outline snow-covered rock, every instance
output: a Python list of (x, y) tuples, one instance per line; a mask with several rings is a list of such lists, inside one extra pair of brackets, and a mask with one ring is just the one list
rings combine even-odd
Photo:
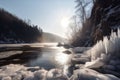
[(47, 74), (47, 79), (45, 80), (68, 80), (67, 76), (64, 75), (62, 71), (63, 70), (57, 69), (51, 69)]
[(81, 53), (85, 51), (90, 49), (92, 47), (76, 47), (69, 49), (71, 50), (75, 53)]
[(86, 64), (84, 63), (90, 61), (90, 56), (84, 53), (82, 54), (75, 54), (71, 60), (73, 64)]
[(97, 59), (91, 62), (86, 62), (85, 65), (86, 68), (99, 68), (104, 65), (104, 62), (99, 58), (97, 58)]
[(98, 72), (91, 69), (85, 68), (83, 69), (81, 69), (75, 70), (73, 75), (71, 79), (72, 80), (120, 80), (120, 79), (113, 75), (107, 74), (102, 74)]
[(39, 70), (34, 72), (34, 79), (37, 80), (45, 80), (46, 79), (46, 75), (48, 71), (43, 69)]
[(39, 67), (39, 71), (37, 67), (37, 70), (35, 66), (35, 69), (34, 68), (33, 66), (32, 69), (34, 69), (33, 71), (29, 70), (32, 68), (30, 67), (26, 67), (22, 65), (17, 65), (11, 64), (6, 66), (0, 67), (0, 80), (68, 80), (68, 77), (64, 74), (62, 69), (52, 69), (48, 71), (44, 69), (40, 69)]
[(79, 58), (72, 58), (71, 60), (73, 64), (83, 64), (87, 62), (88, 61), (90, 61), (89, 58), (86, 58), (83, 57)]

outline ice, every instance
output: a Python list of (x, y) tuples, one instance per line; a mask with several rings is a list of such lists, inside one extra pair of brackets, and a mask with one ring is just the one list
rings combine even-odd
[(7, 76), (6, 76), (2, 78), (0, 79), (2, 80), (12, 80), (11, 77)]
[(21, 70), (22, 69), (27, 69), (23, 66), (21, 65), (17, 65), (11, 64), (9, 66), (5, 66), (1, 67), (2, 69), (0, 72), (0, 76), (2, 72), (2, 74), (4, 74), (8, 75), (8, 76), (13, 74), (17, 71)]
[[(83, 62), (82, 67), (77, 68), (79, 69), (74, 70), (74, 64), (73, 67), (69, 66), (64, 66), (64, 69), (57, 69), (55, 68), (50, 70), (46, 70), (38, 67), (27, 67), (23, 65), (16, 65), (12, 64), (1, 67), (0, 68), (0, 80), (119, 80), (116, 76), (116, 75), (119, 76), (119, 72), (115, 72), (115, 70), (120, 71), (120, 53), (120, 30), (119, 28), (117, 34), (113, 32), (111, 33), (110, 38), (106, 37), (103, 38), (103, 41), (100, 41), (89, 50), (84, 54), (76, 54), (72, 55), (72, 60), (67, 59), (67, 54), (63, 55), (60, 54), (58, 59), (61, 61), (62, 58), (63, 60), (63, 57), (69, 61), (80, 62), (80, 61), (84, 61), (84, 64)], [(106, 73), (111, 73), (111, 75), (109, 74), (103, 74), (98, 72), (94, 70), (91, 70), (94, 68), (100, 68), (102, 67)], [(76, 51), (75, 48), (72, 50), (75, 50), (74, 52), (80, 52), (85, 50), (83, 49), (80, 50), (80, 47), (78, 47), (77, 46)], [(69, 79), (68, 76), (70, 72), (71, 72), (70, 77), (71, 75), (73, 76)], [(90, 68), (92, 68), (91, 69), (87, 69)], [(68, 69), (69, 71), (67, 71)], [(70, 71), (71, 69), (72, 71)], [(63, 62), (64, 64), (64, 61)]]
[(9, 65), (1, 67), (0, 72), (1, 70), (0, 75), (0, 80), (23, 80), (21, 79), (26, 80), (68, 80), (68, 78), (64, 73), (63, 75), (63, 70), (61, 69), (52, 69), (48, 71), (44, 69), (40, 69), (33, 72), (29, 71), (28, 72), (29, 67), (27, 67), (20, 65), (16, 65), (10, 64), (12, 65)]
[(37, 70), (36, 67), (32, 67), (32, 69), (36, 70), (34, 71), (29, 71), (29, 68), (31, 67), (26, 67), (22, 65), (18, 65), (10, 64), (11, 65), (4, 66), (0, 68), (0, 80), (68, 80), (68, 77), (64, 74), (62, 69), (52, 69), (48, 71), (44, 69), (40, 68), (39, 67), (39, 71), (37, 67)]
[(113, 57), (113, 54), (115, 58), (116, 57), (120, 57), (120, 53), (119, 55), (120, 49), (119, 51), (120, 45), (120, 30), (119, 28), (117, 33), (113, 32), (112, 32), (109, 40), (108, 37), (104, 37), (103, 41), (100, 41), (95, 45), (87, 52), (89, 52), (91, 56), (91, 60), (96, 60), (96, 59), (101, 57), (101, 54), (105, 53), (104, 54), (104, 55), (111, 56)]
[(71, 50), (75, 53), (80, 53), (85, 51), (91, 48), (89, 47), (77, 47), (69, 49)]
[(41, 69), (42, 70), (35, 71), (34, 74), (34, 79), (37, 80), (45, 80), (47, 75), (46, 75), (48, 71), (47, 70)]
[(85, 65), (86, 68), (99, 68), (104, 65), (104, 62), (99, 58), (97, 58), (97, 59), (91, 62), (86, 62)]
[(67, 76), (64, 75), (62, 70), (58, 69), (51, 69), (47, 74), (47, 80), (68, 80)]
[(86, 68), (82, 68), (84, 69), (75, 70), (73, 75), (71, 79), (72, 80), (120, 80), (120, 79), (114, 76), (115, 75), (106, 74), (102, 74), (98, 72), (91, 69)]

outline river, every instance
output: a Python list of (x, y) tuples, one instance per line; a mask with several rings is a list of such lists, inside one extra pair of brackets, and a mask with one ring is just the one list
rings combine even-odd
[(44, 68), (48, 70), (54, 68), (63, 68), (65, 65), (70, 64), (71, 59), (72, 55), (73, 54), (66, 54), (62, 52), (66, 50), (62, 47), (57, 47), (57, 45), (56, 47), (57, 43), (34, 43), (32, 44), (1, 44), (0, 47), (0, 66), (11, 64), (22, 64), (26, 66), (39, 66)]

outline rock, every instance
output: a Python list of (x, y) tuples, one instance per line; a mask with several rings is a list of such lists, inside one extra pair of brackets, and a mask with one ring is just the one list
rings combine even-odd
[(47, 75), (47, 79), (44, 80), (68, 80), (68, 77), (66, 75), (62, 74), (62, 70), (58, 69), (50, 69), (52, 70), (48, 71)]
[(59, 42), (58, 42), (57, 46), (59, 47), (63, 46), (63, 43)]
[(72, 58), (71, 61), (73, 64), (84, 64), (89, 61), (89, 58), (85, 58), (82, 57), (78, 58)]
[(34, 80), (45, 80), (46, 79), (46, 75), (48, 71), (43, 69), (39, 70), (34, 72)]
[(76, 64), (75, 66), (75, 70), (78, 69), (79, 69), (84, 67), (84, 64)]
[(120, 79), (113, 75), (107, 74), (102, 74), (94, 70), (86, 68), (81, 69), (75, 70), (73, 75), (71, 79), (69, 80), (120, 80)]
[(100, 58), (105, 62), (107, 62), (109, 60), (109, 56), (104, 53), (101, 53)]
[(104, 62), (99, 58), (97, 58), (97, 59), (91, 62), (86, 62), (85, 65), (86, 68), (99, 68), (103, 66), (104, 64)]
[(91, 48), (92, 47), (74, 47), (76, 48), (72, 48), (72, 51), (76, 53), (81, 53)]
[(71, 60), (73, 64), (84, 64), (89, 61), (90, 61), (90, 57), (86, 54), (82, 53), (84, 54), (75, 54)]
[(40, 70), (41, 69), (38, 65), (38, 67), (29, 67), (27, 70), (32, 72)]
[(112, 65), (116, 65), (117, 64), (115, 60), (110, 60), (109, 64)]
[(12, 80), (10, 76), (5, 76), (7, 77), (4, 77), (0, 80)]
[(120, 74), (118, 72), (106, 69), (104, 69), (104, 73), (115, 75), (115, 76), (120, 77)]
[(22, 79), (22, 75), (18, 74), (15, 74), (11, 76), (12, 80), (21, 80)]
[(120, 65), (116, 65), (116, 68), (119, 72), (120, 70)]
[(114, 62), (116, 62), (116, 65), (120, 65), (120, 59), (118, 59)]
[(116, 70), (116, 67), (112, 65), (104, 65), (104, 69), (112, 70)]
[(65, 50), (64, 52), (63, 50), (63, 53), (67, 54), (71, 54), (73, 53), (69, 50)]

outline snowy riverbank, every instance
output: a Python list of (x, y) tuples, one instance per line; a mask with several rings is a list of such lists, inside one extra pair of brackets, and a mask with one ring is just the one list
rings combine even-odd
[(48, 71), (44, 69), (37, 67), (26, 67), (22, 65), (18, 65), (10, 64), (11, 65), (4, 66), (0, 68), (0, 80), (79, 80), (77, 79), (82, 80), (120, 80), (120, 79), (114, 76), (115, 75), (107, 74), (102, 74), (94, 70), (86, 68), (82, 68), (80, 69), (74, 70), (73, 74), (69, 79), (64, 73), (63, 75), (63, 70), (59, 69), (52, 69)]
[[(85, 49), (85, 48), (78, 47), (76, 48), (72, 48), (67, 51), (63, 51), (66, 52), (63, 54), (68, 54), (68, 55), (72, 54), (71, 62), (72, 62), (70, 66), (64, 66), (64, 68), (63, 69), (59, 69), (55, 68), (50, 70), (46, 70), (42, 68), (38, 67), (26, 67), (22, 65), (16, 65), (12, 64), (1, 67), (0, 68), (0, 80), (120, 80), (120, 48), (120, 30), (118, 30), (117, 36), (116, 33), (112, 33), (109, 40), (107, 37), (104, 37), (103, 41), (99, 41), (97, 44), (90, 48)], [(84, 53), (81, 53), (82, 52)]]
[[(91, 61), (90, 56), (89, 54), (88, 56), (88, 52), (85, 52), (81, 54), (82, 53), (74, 53), (74, 51), (79, 52), (81, 51), (80, 47), (76, 47), (78, 48), (72, 48), (74, 55), (72, 59), (72, 63), (75, 65), (72, 67), (70, 65), (71, 68), (66, 68), (66, 71), (65, 68), (63, 70), (61, 69), (56, 68), (48, 70), (46, 70), (42, 68), (37, 66), (35, 67), (27, 67), (23, 65), (12, 64), (0, 67), (0, 80), (120, 80), (119, 78), (119, 73), (118, 73), (114, 70), (118, 68), (114, 68), (113, 64), (116, 65), (120, 64), (119, 63), (119, 60), (118, 63), (113, 61), (111, 61), (111, 65), (107, 65), (103, 64), (103, 61), (102, 63), (100, 58), (99, 60), (99, 58), (93, 61)], [(70, 69), (72, 72), (72, 76), (68, 77), (70, 71), (67, 69)], [(104, 68), (100, 67), (104, 65)], [(72, 70), (73, 68), (73, 72)], [(116, 77), (117, 75), (118, 77)]]

